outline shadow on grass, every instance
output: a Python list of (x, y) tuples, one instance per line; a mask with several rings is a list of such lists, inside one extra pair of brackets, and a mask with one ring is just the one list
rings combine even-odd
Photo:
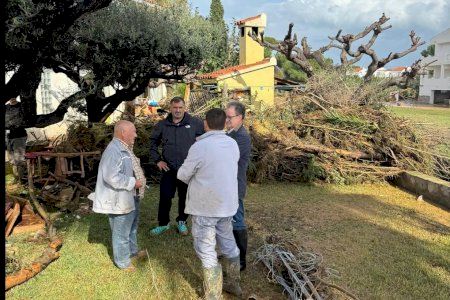
[[(317, 187), (294, 184), (268, 184), (250, 188), (245, 204), (247, 221), (249, 228), (249, 255), (263, 244), (265, 238), (274, 233), (290, 239), (309, 250), (323, 255), (325, 265), (340, 271), (341, 277), (332, 281), (357, 294), (362, 299), (445, 299), (450, 293), (450, 213), (425, 203), (419, 203), (411, 196), (387, 185), (352, 186), (348, 187), (322, 186)], [(194, 251), (191, 236), (183, 237), (177, 234), (174, 227), (169, 232), (157, 237), (150, 235), (150, 229), (157, 224), (158, 188), (154, 185), (141, 204), (140, 223), (138, 231), (139, 247), (148, 249), (152, 271), (141, 269), (134, 275), (124, 275), (116, 270), (112, 261), (111, 236), (107, 215), (91, 214), (78, 219), (70, 217), (59, 229), (67, 232), (61, 258), (34, 279), (7, 294), (10, 299), (27, 299), (37, 294), (48, 299), (62, 298), (60, 294), (69, 291), (74, 296), (92, 295), (96, 298), (112, 297), (146, 299), (196, 299), (202, 295), (202, 283), (201, 264)], [(269, 283), (266, 277), (267, 271), (260, 265), (253, 265), (250, 260), (246, 271), (242, 273), (242, 286), (246, 297), (254, 293), (258, 299), (285, 299), (280, 286)], [(154, 294), (153, 283), (159, 284), (160, 296)], [(177, 201), (173, 202), (172, 212), (176, 212)]]
[[(147, 194), (140, 204), (140, 210), (138, 230), (138, 244), (140, 249), (147, 249), (150, 259), (156, 262), (159, 267), (163, 269), (167, 277), (174, 279), (172, 283), (168, 288), (174, 296), (178, 287), (176, 281), (181, 279), (189, 284), (191, 288), (201, 295), (202, 279), (201, 265), (196, 256), (193, 248), (191, 236), (181, 236), (176, 232), (176, 228), (173, 224), (170, 230), (159, 236), (154, 236), (150, 234), (150, 229), (157, 225), (157, 213), (159, 192), (157, 194), (157, 190), (154, 186)], [(89, 227), (88, 238), (88, 243), (102, 244), (107, 250), (113, 266), (113, 258), (111, 232), (107, 215), (96, 214), (94, 213), (85, 218)], [(175, 198), (172, 207), (172, 213), (176, 213), (178, 203)], [(172, 215), (172, 220), (175, 220), (176, 215)], [(137, 267), (143, 267), (140, 263)]]
[[(321, 187), (294, 187), (284, 184), (262, 186), (251, 190), (247, 203), (247, 216), (251, 230), (249, 235), (252, 248), (263, 243), (266, 237), (274, 233), (290, 239), (312, 251), (322, 254), (326, 265), (339, 270), (342, 278), (333, 280), (363, 298), (420, 298), (445, 299), (450, 293), (450, 227), (431, 218), (426, 214), (421, 213), (421, 209), (428, 204), (415, 203), (403, 208), (397, 203), (382, 200), (371, 193), (338, 192), (325, 190)], [(433, 207), (432, 209), (443, 217), (450, 216), (447, 212)], [(282, 199), (273, 200), (274, 196), (280, 188), (291, 192), (280, 191)], [(406, 193), (404, 201), (414, 201)]]

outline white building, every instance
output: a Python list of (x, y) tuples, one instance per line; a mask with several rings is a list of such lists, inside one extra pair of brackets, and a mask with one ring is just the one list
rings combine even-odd
[(365, 76), (367, 72), (367, 69), (359, 66), (352, 66), (347, 72), (346, 74), (348, 75), (357, 76), (361, 78)]
[[(48, 114), (56, 110), (62, 100), (79, 91), (78, 86), (63, 73), (56, 73), (49, 69), (44, 69), (41, 76), (41, 81), (36, 92), (36, 111), (38, 115)], [(80, 114), (74, 108), (69, 108), (62, 121), (58, 123), (48, 126), (42, 129), (38, 128), (27, 128), (29, 141), (37, 139), (54, 139), (60, 135), (66, 133), (68, 127), (72, 122), (82, 120), (87, 121), (87, 116)], [(161, 84), (156, 88), (147, 88), (143, 95), (135, 100), (145, 100), (144, 103), (150, 100), (159, 101), (167, 97), (167, 92), (165, 84)], [(106, 122), (109, 123), (114, 122), (121, 118), (122, 114), (126, 109), (126, 102), (122, 102), (108, 118)], [(102, 89), (106, 97), (116, 94), (116, 89), (110, 86), (108, 86)], [(9, 81), (13, 74), (12, 72), (5, 73), (5, 82)], [(20, 101), (20, 97), (17, 99)]]
[(394, 67), (387, 69), (383, 67), (378, 69), (374, 72), (374, 76), (376, 77), (383, 78), (391, 78), (400, 77), (407, 67), (401, 66), (396, 66), (398, 67)]
[(419, 100), (427, 102), (431, 104), (449, 104), (450, 96), (450, 28), (448, 28), (431, 39), (430, 44), (435, 44), (435, 51), (434, 56), (430, 56), (423, 58), (422, 64), (426, 64), (436, 60), (436, 61), (429, 65), (426, 70), (426, 74), (420, 76)]

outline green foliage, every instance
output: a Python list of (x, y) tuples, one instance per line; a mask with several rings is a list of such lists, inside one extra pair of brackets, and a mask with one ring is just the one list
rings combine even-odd
[(311, 154), (312, 155), (308, 155), (308, 160), (307, 164), (303, 169), (301, 173), (302, 180), (305, 182), (313, 182), (319, 179), (322, 179), (326, 177), (326, 173), (323, 168), (320, 164), (317, 164), (315, 156)]
[(235, 21), (234, 18), (230, 25), (232, 29), (230, 35), (228, 39), (227, 52), (227, 59), (224, 66), (225, 67), (238, 65), (239, 63), (239, 31), (237, 26), (235, 26)]
[(431, 45), (429, 45), (426, 49), (421, 52), (421, 54), (423, 57), (434, 56), (435, 52), (435, 45), (433, 44)]
[(222, 24), (225, 28), (224, 15), (224, 10), (222, 4), (220, 0), (213, 0), (211, 1), (210, 10), (210, 21), (213, 23), (218, 24)]
[(184, 83), (176, 83), (174, 87), (173, 97), (177, 96), (182, 97), (184, 97), (185, 92), (186, 88), (186, 84)]
[(139, 74), (159, 70), (161, 64), (165, 64), (195, 68), (206, 57), (213, 55), (215, 33), (210, 23), (200, 16), (192, 15), (186, 7), (179, 6), (162, 9), (139, 4), (132, 1), (118, 1), (113, 3), (107, 8), (86, 17), (77, 22), (71, 32), (74, 42), (69, 45), (69, 49), (65, 54), (67, 60), (73, 59), (85, 69), (92, 70), (95, 79), (113, 85), (115, 82), (127, 86), (133, 77)]
[(307, 79), (306, 73), (303, 72), (298, 65), (288, 60), (283, 54), (277, 53), (275, 57), (276, 57), (277, 61), (277, 66), (281, 68), (286, 78), (287, 79), (291, 80), (306, 83)]
[(340, 127), (349, 129), (356, 130), (367, 133), (372, 133), (378, 129), (378, 127), (376, 123), (365, 120), (356, 115), (345, 115), (341, 113), (335, 111), (331, 111), (325, 114), (325, 121), (334, 125), (338, 125)]
[[(272, 50), (266, 47), (264, 47), (264, 58), (267, 58), (272, 56), (273, 52)], [(272, 37), (264, 37), (264, 41), (268, 42), (272, 44), (278, 44), (279, 42), (279, 41)]]
[[(191, 11), (186, 0), (166, 0), (163, 6), (152, 6), (145, 3), (129, 0), (113, 0), (110, 5), (107, 0), (85, 1), (78, 1), (75, 9), (73, 0), (49, 1), (13, 0), (8, 2), (8, 12), (6, 24), (6, 71), (14, 70), (16, 79), (9, 82), (17, 82), (20, 77), (20, 85), (8, 85), (9, 94), (17, 94), (32, 95), (23, 103), (31, 112), (36, 106), (35, 93), (41, 76), (42, 68), (52, 69), (57, 72), (63, 72), (78, 85), (79, 90), (76, 99), (62, 105), (58, 113), (62, 118), (68, 106), (72, 106), (78, 98), (86, 98), (89, 118), (96, 116), (101, 119), (104, 107), (112, 110), (122, 101), (130, 100), (144, 92), (147, 81), (153, 78), (180, 79), (185, 74), (199, 68), (204, 60), (216, 55), (217, 45), (217, 37), (220, 31), (205, 18)], [(121, 90), (121, 100), (118, 96), (106, 97), (101, 91), (107, 85)], [(84, 10), (88, 11), (78, 18), (72, 15)], [(43, 31), (47, 22), (53, 26)], [(167, 72), (168, 65), (174, 72)], [(30, 123), (35, 122), (34, 118), (30, 118)], [(87, 73), (89, 78), (83, 78)]]
[(228, 29), (223, 18), (224, 14), (224, 10), (222, 4), (220, 0), (212, 0), (210, 10), (209, 20), (215, 29), (216, 36), (215, 37), (215, 49), (213, 50), (213, 54), (210, 58), (206, 60), (202, 69), (202, 72), (208, 72), (225, 67), (228, 56), (229, 49), (228, 34)]

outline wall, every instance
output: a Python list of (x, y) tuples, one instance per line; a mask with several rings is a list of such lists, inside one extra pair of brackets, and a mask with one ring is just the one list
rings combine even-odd
[(253, 100), (260, 101), (268, 105), (273, 105), (274, 101), (274, 66), (271, 65), (264, 68), (256, 70), (218, 81), (218, 85), (221, 90), (226, 83), (228, 90), (236, 89), (240, 89), (250, 87), (252, 98)]
[(419, 172), (409, 172), (404, 172), (397, 177), (394, 182), (397, 185), (417, 195), (417, 196), (421, 195), (427, 199), (446, 207), (450, 209), (450, 182), (442, 180), (441, 179), (426, 175)]
[[(247, 35), (252, 29), (252, 27), (242, 27), (238, 29), (241, 30), (244, 28), (244, 36), (242, 36), (242, 31), (239, 32), (240, 36), (239, 43), (240, 50), (239, 51), (239, 64), (244, 65), (251, 64), (260, 61), (264, 59), (264, 48)], [(263, 30), (263, 27), (258, 27), (258, 33)]]

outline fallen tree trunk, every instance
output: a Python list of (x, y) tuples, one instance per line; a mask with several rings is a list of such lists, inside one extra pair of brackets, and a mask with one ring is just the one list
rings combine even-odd
[(53, 225), (53, 222), (50, 217), (46, 210), (45, 210), (43, 206), (41, 206), (35, 195), (34, 191), (33, 178), (33, 173), (32, 175), (30, 160), (27, 160), (28, 182), (28, 187), (31, 200), (35, 208), (41, 217), (42, 217), (46, 224), (47, 228), (47, 232), (50, 239), (51, 239), (55, 236), (56, 232), (56, 230)]
[(298, 144), (293, 147), (293, 148), (297, 148), (306, 152), (315, 153), (335, 153), (341, 156), (354, 159), (372, 159), (380, 157), (377, 155), (373, 155), (360, 151), (350, 151), (342, 149), (334, 149), (323, 146), (310, 145), (298, 143)]
[(33, 262), (30, 267), (21, 270), (17, 272), (10, 275), (6, 276), (5, 285), (5, 290), (8, 290), (17, 285), (22, 284), (42, 271), (52, 262), (60, 257), (59, 249), (62, 245), (62, 240), (58, 239), (50, 243), (49, 246), (40, 257)]

